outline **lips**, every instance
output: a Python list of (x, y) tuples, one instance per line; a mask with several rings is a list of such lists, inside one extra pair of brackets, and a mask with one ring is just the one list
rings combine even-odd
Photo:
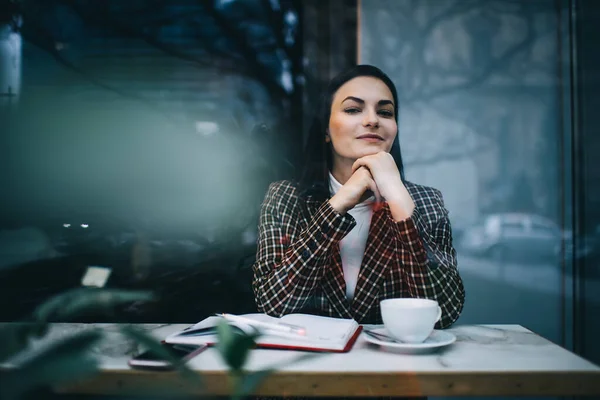
[(363, 134), (358, 137), (358, 139), (366, 139), (375, 140), (379, 140), (383, 141), (384, 140), (383, 137), (380, 136), (375, 134)]

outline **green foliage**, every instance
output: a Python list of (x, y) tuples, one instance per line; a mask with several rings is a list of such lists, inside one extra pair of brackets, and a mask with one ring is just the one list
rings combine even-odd
[(22, 0), (0, 0), (0, 24), (10, 24), (15, 28), (19, 25), (18, 16), (20, 15), (22, 6)]
[(173, 365), (175, 369), (179, 371), (183, 377), (184, 377), (194, 384), (198, 383), (200, 378), (199, 375), (189, 368), (186, 364), (166, 350), (156, 338), (150, 335), (141, 329), (131, 325), (125, 325), (119, 328), (122, 334), (132, 339), (161, 358), (163, 358)]
[(276, 365), (272, 365), (268, 368), (250, 373), (242, 373), (242, 376), (232, 398), (235, 399), (240, 399), (255, 392), (256, 389), (265, 378), (273, 372), (290, 364), (320, 356), (318, 353), (307, 353), (301, 355), (290, 363), (286, 362)]
[[(278, 365), (273, 365), (266, 369), (252, 372), (248, 372), (243, 370), (251, 350), (256, 347), (256, 340), (259, 336), (259, 332), (253, 333), (247, 333), (230, 325), (224, 320), (217, 326), (218, 336), (218, 343), (217, 348), (222, 358), (228, 367), (233, 387), (233, 392), (232, 399), (235, 400), (241, 399), (255, 392), (256, 389), (267, 376), (278, 369), (284, 367), (290, 363), (287, 362)], [(318, 353), (304, 353), (292, 362), (297, 362), (318, 356)]]
[[(148, 301), (153, 299), (151, 293), (110, 289), (89, 289), (84, 288), (73, 290), (53, 297), (35, 310), (30, 320), (0, 325), (0, 362), (16, 360), (11, 367), (0, 374), (0, 400), (17, 400), (34, 389), (71, 383), (90, 377), (99, 372), (98, 360), (89, 350), (103, 338), (103, 329), (90, 328), (49, 343), (37, 349), (30, 348), (31, 340), (42, 338), (46, 335), (53, 320), (68, 321), (83, 315), (112, 315), (117, 307), (135, 301)], [(263, 379), (275, 370), (286, 365), (277, 365), (261, 371), (247, 372), (244, 368), (251, 350), (256, 347), (257, 333), (246, 333), (230, 325), (225, 321), (221, 321), (217, 328), (218, 334), (217, 350), (229, 369), (233, 392), (232, 399), (240, 399), (254, 392)], [(169, 353), (156, 338), (131, 324), (118, 327), (121, 334), (167, 360), (170, 361), (188, 385), (159, 392), (153, 389), (149, 395), (171, 397), (183, 395), (186, 388), (203, 388), (201, 376)], [(314, 354), (300, 356), (296, 361), (309, 357), (314, 357)], [(146, 393), (134, 393), (138, 395)]]
[(20, 323), (4, 324), (0, 326), (0, 361), (3, 361), (25, 349), (29, 343), (29, 339), (33, 337), (43, 337), (46, 333), (49, 326), (45, 323), (35, 323), (24, 322)]
[[(221, 356), (229, 369), (231, 381), (233, 385), (233, 399), (240, 399), (251, 392), (263, 379), (259, 379), (257, 373), (251, 374), (247, 374), (243, 369), (248, 357), (250, 350), (256, 346), (255, 340), (259, 333), (249, 334), (234, 328), (224, 320), (221, 320), (217, 328), (218, 334), (218, 343), (217, 348)], [(268, 373), (264, 371), (264, 377)]]
[(0, 399), (18, 399), (28, 391), (45, 386), (51, 386), (74, 381), (94, 375), (98, 370), (98, 362), (89, 352), (90, 348), (102, 338), (102, 331), (97, 329), (87, 330), (56, 341), (40, 350), (30, 350), (29, 346), (32, 339), (41, 338), (48, 332), (50, 320), (68, 321), (83, 315), (112, 315), (118, 306), (136, 301), (147, 301), (152, 299), (151, 293), (110, 289), (80, 288), (57, 295), (41, 305), (34, 311), (30, 320), (0, 325), (0, 362), (7, 362), (14, 358), (19, 360), (13, 368), (0, 373)]
[(221, 356), (232, 372), (236, 373), (240, 372), (247, 359), (250, 350), (256, 346), (255, 340), (258, 336), (258, 333), (250, 334), (244, 333), (234, 328), (225, 321), (221, 320), (217, 328), (218, 334), (218, 343), (217, 347)]
[(78, 288), (56, 296), (43, 304), (32, 314), (35, 321), (51, 321), (56, 320), (60, 321), (71, 320), (83, 315), (96, 315), (113, 316), (116, 307), (138, 301), (149, 301), (153, 299), (151, 292), (141, 291), (130, 291), (115, 289)]
[(43, 337), (47, 332), (49, 322), (54, 320), (69, 321), (83, 315), (97, 315), (108, 316), (112, 315), (116, 307), (136, 301), (148, 301), (152, 299), (151, 293), (142, 291), (130, 291), (110, 289), (79, 288), (54, 296), (34, 310), (32, 317), (28, 320), (0, 326), (0, 362), (26, 349), (29, 343), (30, 339)]
[(0, 398), (8, 400), (20, 398), (24, 394), (34, 388), (61, 384), (67, 382), (72, 382), (93, 376), (98, 370), (98, 361), (87, 352), (91, 346), (96, 343), (102, 336), (100, 330), (90, 330), (61, 340), (54, 343), (41, 351), (34, 352), (16, 370), (11, 370), (0, 376)]

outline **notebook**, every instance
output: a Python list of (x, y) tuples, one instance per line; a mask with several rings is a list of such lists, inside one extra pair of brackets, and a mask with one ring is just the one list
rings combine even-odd
[[(353, 319), (343, 319), (305, 314), (289, 314), (279, 318), (269, 316), (265, 314), (256, 313), (242, 315), (243, 317), (264, 322), (289, 324), (305, 328), (305, 335), (260, 329), (261, 335), (256, 339), (257, 347), (321, 352), (348, 352), (352, 347), (361, 332), (362, 327)], [(222, 318), (217, 316), (211, 316), (179, 332), (173, 334), (164, 339), (165, 343), (198, 345), (205, 344), (212, 345), (217, 343), (216, 327)], [(229, 322), (232, 325), (237, 327), (246, 332), (255, 329), (247, 325)]]

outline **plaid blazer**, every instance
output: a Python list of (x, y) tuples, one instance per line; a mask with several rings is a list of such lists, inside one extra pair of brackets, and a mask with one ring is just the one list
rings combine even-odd
[(301, 198), (296, 187), (290, 181), (279, 181), (271, 184), (261, 208), (257, 257), (254, 266), (253, 292), (259, 310), (275, 317), (295, 312), (305, 312), (342, 318), (353, 318), (360, 323), (382, 323), (379, 303), (382, 299), (405, 297), (437, 299), (443, 314), (436, 328), (449, 327), (459, 316), (464, 304), (464, 287), (458, 271), (450, 224), (440, 190), (405, 182), (406, 187), (416, 205), (413, 214), (407, 221), (395, 222), (386, 203), (373, 214), (364, 255), (352, 301), (346, 299), (345, 288), (339, 243), (357, 224), (349, 213), (342, 215), (336, 212), (327, 201), (319, 202), (310, 197)]

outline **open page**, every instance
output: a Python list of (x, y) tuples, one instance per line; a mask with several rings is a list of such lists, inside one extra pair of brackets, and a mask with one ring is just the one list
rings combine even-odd
[(358, 323), (351, 319), (342, 319), (305, 314), (290, 314), (280, 318), (281, 322), (303, 327), (306, 331), (306, 338), (317, 343), (338, 343), (343, 346), (352, 336), (358, 327)]
[[(302, 335), (259, 328), (260, 335), (257, 340), (258, 347), (285, 348), (293, 349), (295, 348), (308, 350), (339, 351), (345, 349), (349, 341), (352, 340), (359, 326), (355, 320), (324, 317), (307, 314), (290, 314), (280, 318), (271, 317), (265, 314), (244, 314), (243, 317), (262, 322), (281, 324), (290, 324), (304, 328), (306, 334)], [(165, 342), (170, 343), (195, 344), (213, 344), (217, 342), (216, 328), (222, 317), (212, 316), (182, 331), (165, 338)], [(232, 325), (248, 333), (255, 332), (257, 328), (235, 322)]]

